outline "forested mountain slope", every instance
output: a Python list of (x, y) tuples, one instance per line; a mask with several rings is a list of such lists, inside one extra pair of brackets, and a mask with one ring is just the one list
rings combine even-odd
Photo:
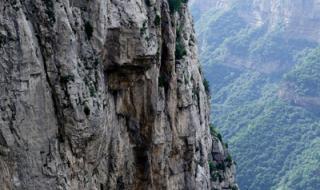
[(196, 24), (196, 28), (199, 41), (199, 50), (204, 72), (211, 84), (212, 100), (213, 107), (212, 112), (213, 123), (227, 139), (238, 166), (238, 181), (241, 189), (258, 190), (316, 190), (320, 189), (320, 125), (320, 51), (319, 47), (320, 33), (320, 1), (288, 0), (282, 1), (268, 0), (235, 0), (231, 1), (223, 0), (200, 0), (190, 2)]

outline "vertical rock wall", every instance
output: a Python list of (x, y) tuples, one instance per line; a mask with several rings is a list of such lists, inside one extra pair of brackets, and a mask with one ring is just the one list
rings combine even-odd
[[(170, 8), (167, 0), (89, 0), (1, 0), (0, 5), (0, 190), (25, 189), (71, 190), (82, 189), (94, 190), (129, 189), (218, 189), (235, 189), (233, 162), (225, 169), (209, 167), (209, 165), (225, 163), (228, 153), (218, 139), (210, 135), (208, 126), (209, 118), (209, 105), (203, 84), (196, 53), (195, 35), (193, 29), (192, 20), (184, 3), (177, 12)], [(221, 177), (217, 179), (212, 177), (217, 171)]]

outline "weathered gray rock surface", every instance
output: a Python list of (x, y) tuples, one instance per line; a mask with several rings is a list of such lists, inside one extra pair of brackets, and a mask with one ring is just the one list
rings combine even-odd
[[(89, 0), (0, 0), (0, 190), (33, 190), (37, 189), (56, 190), (72, 190), (81, 189), (88, 190), (135, 189), (228, 189), (235, 188), (233, 163), (229, 163), (223, 170), (212, 167), (210, 172), (209, 165), (224, 165), (228, 152), (217, 138), (211, 136), (208, 128), (209, 116), (209, 105), (203, 84), (196, 53), (195, 35), (193, 29), (192, 20), (184, 3), (178, 13), (170, 12), (167, 0)], [(176, 41), (183, 54), (179, 59), (175, 57)], [(214, 174), (218, 179), (210, 177)]]

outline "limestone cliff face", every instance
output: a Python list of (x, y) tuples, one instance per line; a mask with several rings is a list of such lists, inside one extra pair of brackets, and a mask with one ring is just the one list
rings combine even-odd
[[(208, 125), (209, 104), (203, 84), (196, 53), (195, 35), (193, 29), (192, 20), (184, 3), (178, 12), (170, 9), (167, 0), (133, 0), (129, 1), (115, 0), (19, 0), (15, 1), (0, 1), (0, 153), (0, 190), (23, 189), (71, 190), (82, 189), (94, 190), (129, 189), (235, 189), (233, 161), (227, 164), (228, 152), (217, 138), (210, 135)], [(209, 167), (209, 163), (216, 165), (227, 165), (226, 168)], [(218, 179), (212, 177), (213, 173)]]

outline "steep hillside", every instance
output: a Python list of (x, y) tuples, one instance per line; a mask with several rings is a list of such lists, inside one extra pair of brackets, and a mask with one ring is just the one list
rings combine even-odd
[[(191, 2), (191, 9), (194, 15), (199, 43), (200, 58), (203, 64), (206, 77), (211, 82), (213, 107), (212, 112), (213, 122), (227, 139), (238, 166), (237, 170), (238, 182), (241, 189), (258, 190), (299, 190), (303, 189), (316, 190), (320, 188), (320, 181), (318, 177), (320, 173), (320, 151), (319, 147), (320, 125), (320, 75), (319, 61), (320, 20), (319, 14), (320, 8), (320, 1), (316, 0), (309, 1), (297, 0), (290, 1), (244, 0), (225, 1), (221, 0), (202, 0)], [(202, 5), (212, 4), (210, 8)]]
[(209, 123), (209, 106), (199, 67), (192, 20), (184, 0), (179, 1), (165, 0), (89, 0), (12, 0), (0, 2), (0, 190), (117, 190), (128, 189), (132, 190), (227, 189), (232, 190), (237, 189), (234, 179), (234, 164), (218, 133), (210, 134)]

